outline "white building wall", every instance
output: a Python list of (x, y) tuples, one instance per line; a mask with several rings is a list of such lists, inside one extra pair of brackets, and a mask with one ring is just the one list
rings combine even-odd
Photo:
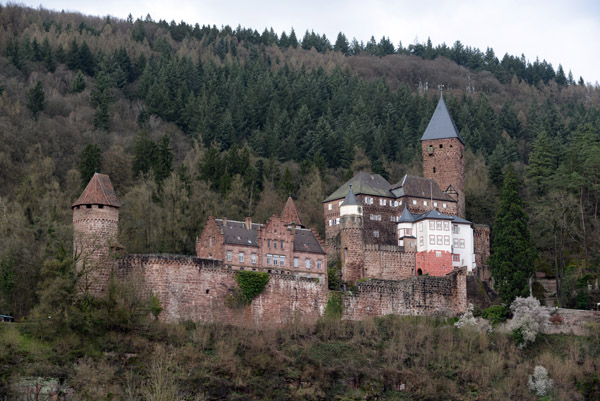
[[(453, 234), (453, 253), (459, 255), (460, 260), (456, 262), (453, 260), (453, 267), (459, 267), (466, 266), (469, 272), (475, 268), (474, 243), (473, 236), (473, 230), (470, 224), (458, 224), (454, 224), (457, 227), (459, 232)], [(455, 246), (454, 240), (457, 240), (459, 245), (461, 244), (461, 240), (464, 241), (464, 249), (460, 246)]]

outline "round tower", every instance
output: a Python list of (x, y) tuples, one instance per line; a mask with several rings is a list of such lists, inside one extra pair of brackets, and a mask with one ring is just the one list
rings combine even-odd
[(440, 189), (456, 199), (458, 204), (458, 217), (466, 218), (465, 198), (464, 157), (463, 159), (464, 143), (450, 115), (442, 96), (441, 96), (434, 113), (421, 139), (422, 144), (423, 172), (424, 177), (432, 180), (437, 183)]
[(111, 249), (117, 246), (119, 209), (120, 205), (108, 175), (95, 173), (79, 198), (72, 206), (73, 211), (74, 245), (74, 255), (78, 272), (81, 273), (80, 290), (95, 295), (102, 295), (108, 288), (112, 271), (112, 264), (110, 260)]
[(340, 235), (342, 254), (342, 279), (345, 281), (350, 281), (354, 282), (364, 277), (364, 251), (363, 228), (363, 209), (362, 204), (355, 196), (350, 185), (349, 191), (340, 207)]

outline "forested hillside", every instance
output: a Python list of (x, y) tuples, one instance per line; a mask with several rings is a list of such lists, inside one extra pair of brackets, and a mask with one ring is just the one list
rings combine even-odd
[(543, 61), (528, 62), (524, 56), (496, 56), (491, 48), (481, 51), (456, 42), (453, 46), (431, 44), (393, 45), (388, 38), (361, 44), (340, 33), (333, 44), (323, 35), (307, 31), (301, 38), (293, 30), (279, 34), (267, 29), (261, 34), (252, 29), (178, 24), (150, 18), (121, 20), (31, 9), (9, 4), (0, 8), (0, 237), (0, 312), (24, 316), (37, 302), (43, 262), (71, 246), (71, 206), (94, 171), (109, 174), (121, 201), (120, 241), (131, 252), (193, 253), (194, 240), (209, 215), (240, 219), (249, 214), (261, 222), (280, 210), (287, 195), (293, 195), (305, 224), (323, 230), (322, 200), (346, 179), (362, 169), (380, 173), (394, 183), (405, 173), (421, 174), (419, 140), (436, 105), (442, 86), (448, 107), (466, 143), (467, 217), (474, 222), (492, 224), (505, 168), (511, 163), (521, 180), (534, 240), (538, 249), (537, 266), (553, 275), (557, 264), (565, 286), (563, 305), (587, 307), (591, 302), (584, 289), (598, 276), (600, 169), (600, 90)]

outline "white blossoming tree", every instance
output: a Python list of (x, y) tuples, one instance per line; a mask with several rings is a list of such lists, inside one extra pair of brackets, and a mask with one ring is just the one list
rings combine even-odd
[(510, 307), (513, 317), (508, 326), (512, 333), (517, 345), (521, 349), (534, 342), (537, 336), (540, 332), (545, 321), (549, 320), (549, 313), (540, 305), (539, 300), (531, 296), (526, 298), (517, 297), (513, 302)]

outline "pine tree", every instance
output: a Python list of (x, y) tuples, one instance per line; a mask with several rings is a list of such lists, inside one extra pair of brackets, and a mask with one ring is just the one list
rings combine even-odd
[(162, 136), (158, 145), (157, 157), (155, 163), (153, 167), (156, 182), (160, 185), (161, 182), (171, 174), (172, 168), (173, 157), (173, 153), (170, 146), (170, 139), (168, 135)]
[(158, 149), (157, 145), (153, 140), (148, 137), (148, 132), (142, 129), (136, 140), (134, 147), (134, 154), (133, 169), (135, 174), (144, 173), (148, 173), (152, 167), (156, 164)]
[(101, 163), (101, 154), (100, 150), (97, 145), (93, 144), (88, 144), (83, 150), (80, 156), (79, 169), (81, 177), (82, 187), (83, 188), (86, 186), (94, 174), (96, 172), (100, 169)]
[(35, 120), (37, 120), (38, 114), (43, 111), (46, 105), (45, 94), (42, 85), (39, 80), (34, 87), (30, 90), (28, 94), (28, 98), (27, 107), (31, 112)]
[(86, 89), (86, 83), (84, 79), (83, 75), (80, 70), (76, 75), (73, 81), (71, 92), (74, 93), (79, 93)]
[(525, 297), (529, 295), (528, 279), (534, 275), (534, 266), (535, 250), (532, 244), (528, 227), (528, 216), (524, 209), (526, 204), (519, 193), (520, 183), (512, 167), (510, 165), (506, 171), (503, 188), (500, 197), (500, 203), (492, 231), (492, 253), (488, 261), (494, 280), (494, 285), (500, 296), (506, 303), (510, 303), (518, 296)]

